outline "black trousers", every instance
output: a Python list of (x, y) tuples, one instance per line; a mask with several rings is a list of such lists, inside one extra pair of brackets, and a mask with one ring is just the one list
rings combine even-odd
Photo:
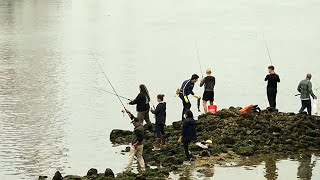
[(184, 117), (184, 115), (186, 111), (191, 109), (191, 104), (189, 99), (188, 98), (187, 96), (188, 102), (186, 102), (182, 94), (179, 95), (179, 96), (182, 101), (183, 105), (182, 116), (182, 120), (186, 119)]
[(299, 112), (301, 113), (302, 112), (307, 108), (307, 111), (310, 116), (312, 112), (312, 110), (311, 99), (307, 100), (301, 100), (302, 104), (302, 106)]
[(187, 162), (188, 161), (192, 160), (191, 159), (191, 156), (189, 152), (189, 147), (190, 141), (184, 141), (183, 144), (185, 152)]
[(277, 90), (276, 88), (267, 88), (267, 95), (269, 103), (269, 106), (275, 108), (276, 108), (276, 104)]

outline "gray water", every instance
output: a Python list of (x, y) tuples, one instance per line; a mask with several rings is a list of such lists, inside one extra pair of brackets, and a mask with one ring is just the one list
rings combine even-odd
[[(0, 0), (0, 179), (10, 180), (21, 179), (34, 179), (39, 175), (51, 175), (58, 170), (66, 174), (85, 174), (89, 168), (95, 167), (101, 171), (110, 166), (115, 172), (120, 172), (126, 167), (127, 157), (118, 154), (123, 147), (112, 147), (108, 137), (113, 128), (132, 129), (128, 119), (120, 112), (122, 107), (117, 98), (96, 89), (112, 90), (91, 54), (95, 54), (120, 95), (135, 98), (140, 83), (146, 84), (153, 98), (159, 93), (165, 93), (168, 106), (168, 122), (179, 120), (181, 108), (180, 100), (174, 96), (176, 88), (193, 73), (200, 73), (195, 44), (197, 44), (203, 69), (211, 67), (217, 79), (216, 98), (219, 108), (234, 106), (244, 106), (251, 103), (258, 104), (263, 108), (267, 107), (264, 77), (266, 73), (266, 67), (270, 64), (264, 42), (264, 36), (268, 44), (273, 62), (282, 81), (279, 88), (278, 106), (281, 111), (297, 112), (301, 103), (294, 96), (298, 82), (303, 79), (306, 73), (312, 73), (314, 86), (320, 86), (319, 58), (320, 54), (320, 1), (316, 0), (305, 1), (299, 0), (231, 0), (227, 1), (207, 0), (198, 1), (194, 0), (161, 1), (147, 0), (136, 1), (124, 0), (112, 1), (108, 0)], [(251, 171), (240, 167), (221, 168), (217, 167), (214, 174), (215, 179), (246, 179), (251, 176), (255, 179), (265, 179), (263, 164)], [(297, 178), (297, 161), (279, 161), (279, 180), (288, 177)], [(313, 169), (313, 179), (319, 179), (320, 168), (318, 164)], [(201, 88), (195, 88), (195, 92), (201, 95)], [(135, 107), (129, 107), (133, 112)]]

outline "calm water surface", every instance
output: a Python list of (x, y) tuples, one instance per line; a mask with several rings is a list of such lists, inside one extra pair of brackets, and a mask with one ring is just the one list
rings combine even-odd
[[(51, 175), (58, 170), (66, 174), (85, 174), (89, 168), (96, 167), (101, 171), (110, 166), (116, 173), (124, 170), (128, 157), (118, 154), (123, 147), (112, 147), (108, 137), (113, 128), (132, 129), (128, 119), (120, 113), (121, 106), (116, 98), (96, 89), (112, 90), (100, 70), (90, 52), (94, 52), (119, 93), (133, 99), (137, 93), (139, 84), (146, 83), (153, 98), (159, 93), (165, 93), (168, 104), (168, 123), (180, 118), (180, 100), (175, 97), (175, 89), (193, 73), (200, 73), (195, 45), (197, 43), (203, 68), (212, 68), (217, 79), (216, 97), (219, 107), (242, 106), (253, 103), (258, 104), (263, 108), (267, 106), (264, 77), (266, 73), (266, 67), (270, 64), (264, 43), (263, 35), (268, 42), (273, 62), (282, 81), (279, 90), (278, 105), (281, 110), (296, 112), (300, 105), (299, 99), (293, 97), (298, 82), (309, 72), (314, 75), (313, 83), (316, 87), (320, 86), (320, 50), (320, 1), (316, 0), (303, 1), (299, 0), (231, 0), (227, 1), (205, 0), (200, 2), (195, 0), (161, 1), (147, 0), (137, 1), (121, 0), (117, 1), (103, 0), (0, 0), (0, 179), (10, 180), (23, 179), (35, 179), (39, 175)], [(320, 179), (320, 168), (319, 161), (315, 155), (310, 161), (276, 160), (278, 179), (297, 179), (301, 162), (313, 172), (306, 179)], [(266, 179), (264, 164), (262, 162), (250, 170), (244, 167), (215, 167), (213, 174), (214, 179)], [(195, 92), (201, 95), (201, 89), (196, 87)], [(197, 172), (193, 171), (190, 176), (198, 177)]]

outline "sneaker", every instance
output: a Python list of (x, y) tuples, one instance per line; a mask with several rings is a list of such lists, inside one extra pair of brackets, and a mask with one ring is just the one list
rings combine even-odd
[(183, 165), (190, 166), (191, 166), (191, 162), (189, 161), (185, 161), (184, 160)]

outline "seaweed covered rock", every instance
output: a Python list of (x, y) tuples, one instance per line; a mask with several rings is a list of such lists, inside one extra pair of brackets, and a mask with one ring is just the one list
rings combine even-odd
[[(264, 110), (259, 113), (241, 113), (238, 108), (229, 108), (220, 111), (214, 115), (210, 114), (206, 114), (199, 116), (197, 123), (197, 128), (198, 142), (209, 139), (213, 141), (214, 145), (207, 152), (191, 143), (190, 149), (193, 155), (200, 157), (206, 157), (221, 153), (225, 153), (230, 151), (234, 152), (238, 155), (245, 156), (250, 156), (258, 154), (280, 153), (284, 153), (316, 150), (320, 150), (320, 117), (316, 116), (308, 116), (303, 114), (283, 113), (271, 110)], [(147, 163), (154, 165), (161, 165), (164, 167), (169, 167), (182, 164), (183, 160), (185, 159), (183, 147), (177, 143), (178, 138), (181, 130), (181, 122), (174, 122), (172, 126), (167, 126), (165, 130), (168, 138), (166, 146), (155, 152), (152, 150), (155, 139), (155, 133), (149, 130), (145, 131), (145, 138), (144, 157)], [(118, 131), (110, 136), (117, 134), (118, 138), (122, 138), (127, 139), (130, 133)], [(123, 137), (119, 136), (123, 133)]]
[(119, 144), (128, 144), (131, 140), (132, 131), (124, 130), (115, 129), (114, 131), (113, 129), (110, 135), (110, 140), (112, 143)]

